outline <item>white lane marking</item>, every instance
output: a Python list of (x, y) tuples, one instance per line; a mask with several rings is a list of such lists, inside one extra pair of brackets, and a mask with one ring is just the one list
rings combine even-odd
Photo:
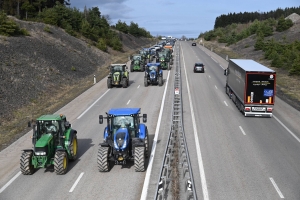
[(224, 101), (225, 105), (228, 106), (228, 103), (227, 105), (226, 101)]
[(2, 193), (14, 180), (18, 178), (18, 176), (22, 173), (20, 171), (11, 179), (0, 189), (0, 193)]
[(161, 121), (162, 116), (164, 107), (166, 93), (168, 85), (169, 75), (170, 75), (170, 71), (168, 71), (167, 82), (166, 80), (166, 85), (163, 96), (162, 101), (162, 102), (158, 119), (156, 128), (155, 135), (153, 142), (151, 153), (149, 160), (149, 162), (147, 170), (143, 187), (141, 197), (140, 199), (143, 200), (145, 200), (147, 196), (148, 189), (150, 180), (150, 176), (152, 168), (154, 156), (155, 155), (155, 151), (157, 143)]
[(110, 89), (109, 89), (102, 95), (90, 106), (78, 117), (76, 118), (79, 119), (89, 110), (104, 96)]
[(130, 100), (127, 102), (127, 106), (129, 104), (131, 100)]
[(214, 59), (211, 55), (211, 59), (215, 61), (217, 64), (218, 62)]
[(215, 88), (218, 89), (216, 85), (215, 84)]
[(210, 74), (209, 77), (210, 78), (211, 78)]
[(192, 102), (191, 97), (188, 80), (186, 69), (183, 52), (180, 53), (182, 53), (183, 63), (186, 79), (186, 81), (188, 93), (189, 100), (191, 113), (193, 126), (193, 130), (195, 139), (196, 149), (199, 167), (201, 181), (202, 185), (203, 199), (205, 200), (209, 200), (209, 198), (207, 186), (205, 175), (203, 162), (201, 153), (200, 144), (199, 142), (197, 130), (195, 117), (194, 114), (193, 106)]
[(280, 198), (284, 198), (284, 197), (279, 188), (272, 177), (269, 178), (277, 192), (280, 197)]
[(284, 122), (281, 122), (278, 118), (273, 115), (273, 117), (287, 130), (300, 144), (300, 139), (289, 129), (282, 123)]
[(140, 84), (139, 86), (136, 88), (140, 88)]
[(246, 134), (241, 126), (239, 126), (240, 129), (243, 134), (243, 135), (247, 135)]
[(84, 174), (84, 172), (82, 172), (77, 179), (69, 191), (70, 193), (73, 192), (73, 191), (77, 185)]
[(219, 66), (223, 69), (224, 69), (220, 64)]

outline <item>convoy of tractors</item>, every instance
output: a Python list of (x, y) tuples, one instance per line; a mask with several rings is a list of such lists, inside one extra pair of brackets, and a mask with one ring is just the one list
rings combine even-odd
[[(147, 114), (141, 115), (141, 108), (113, 108), (108, 111), (105, 117), (99, 114), (99, 123), (103, 125), (103, 119), (107, 119), (107, 124), (104, 129), (103, 138), (103, 142), (99, 144), (97, 159), (98, 170), (101, 172), (106, 172), (110, 170), (113, 164), (118, 165), (124, 165), (128, 162), (133, 161), (136, 172), (143, 172), (146, 168), (146, 159), (149, 155), (149, 139), (147, 125), (142, 124), (147, 122)], [(65, 115), (43, 115), (33, 121), (28, 122), (28, 126), (33, 128), (32, 139), (32, 149), (23, 149), (20, 159), (20, 168), (23, 175), (31, 175), (39, 168), (47, 168), (52, 165), (56, 174), (62, 175), (67, 173), (69, 161), (76, 160), (78, 151), (77, 131), (71, 128), (71, 124), (67, 120)], [(149, 48), (143, 48), (136, 54), (130, 56), (130, 72), (139, 71), (144, 72), (144, 86), (153, 85), (163, 86), (163, 70), (170, 70), (173, 63), (172, 48), (175, 41), (161, 41), (161, 42)], [(129, 84), (129, 73), (127, 64), (111, 64), (109, 67), (109, 74), (107, 78), (107, 88), (118, 87), (128, 88)], [(141, 117), (143, 123), (139, 123)]]

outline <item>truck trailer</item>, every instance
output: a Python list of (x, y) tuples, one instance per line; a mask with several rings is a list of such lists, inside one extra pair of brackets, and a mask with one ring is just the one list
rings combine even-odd
[(239, 111), (240, 111), (246, 116), (272, 117), (273, 108), (274, 108), (276, 88), (276, 72), (273, 70), (261, 64), (249, 59), (230, 59), (228, 64), (228, 68), (224, 70), (224, 75), (227, 75), (225, 90), (226, 94), (232, 99)]

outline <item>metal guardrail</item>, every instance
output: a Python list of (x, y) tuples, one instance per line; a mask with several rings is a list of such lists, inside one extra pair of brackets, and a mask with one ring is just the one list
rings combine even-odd
[(190, 161), (188, 149), (185, 137), (183, 121), (182, 87), (181, 78), (180, 53), (180, 46), (175, 44), (175, 61), (173, 67), (175, 71), (174, 90), (172, 111), (171, 120), (172, 121), (168, 138), (168, 141), (165, 149), (164, 156), (160, 172), (156, 189), (155, 200), (180, 199), (193, 200), (197, 199), (194, 183), (193, 175), (191, 166)]

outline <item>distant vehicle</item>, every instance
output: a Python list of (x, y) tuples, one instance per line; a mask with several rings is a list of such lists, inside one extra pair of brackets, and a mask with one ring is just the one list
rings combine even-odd
[(192, 46), (196, 46), (196, 43), (192, 43)]
[(276, 72), (273, 70), (252, 60), (246, 59), (230, 59), (229, 61), (228, 68), (224, 70), (224, 75), (227, 75), (225, 91), (229, 98), (235, 103), (238, 110), (242, 112), (246, 116), (253, 116), (272, 117), (272, 113), (274, 105), (275, 100), (276, 80)]
[(194, 66), (194, 70), (193, 68), (194, 72), (194, 73), (199, 72), (205, 73), (203, 72), (205, 72), (204, 68), (204, 64), (202, 63), (195, 63)]

